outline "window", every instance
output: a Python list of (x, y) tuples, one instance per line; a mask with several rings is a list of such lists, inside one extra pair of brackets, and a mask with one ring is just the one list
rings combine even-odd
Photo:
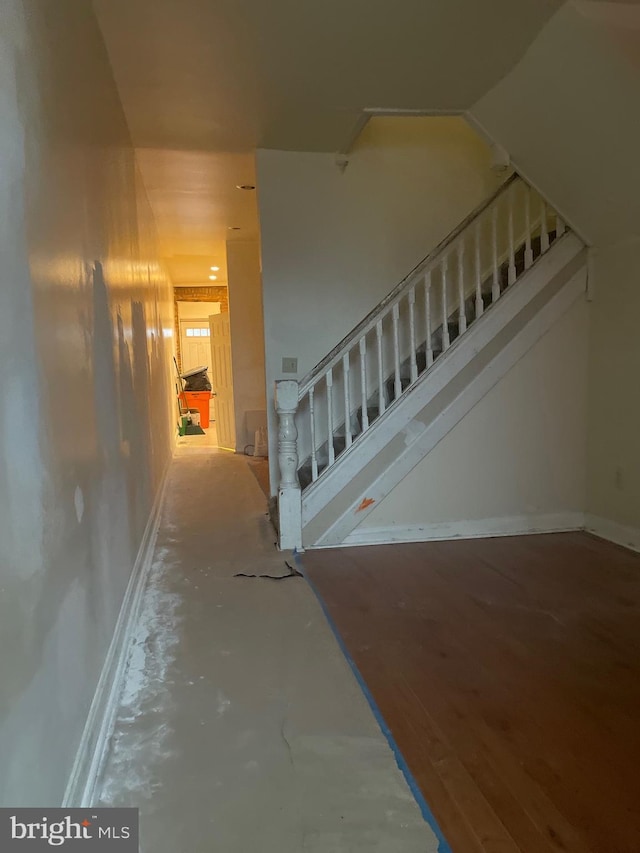
[(210, 328), (186, 328), (185, 333), (187, 337), (210, 337)]

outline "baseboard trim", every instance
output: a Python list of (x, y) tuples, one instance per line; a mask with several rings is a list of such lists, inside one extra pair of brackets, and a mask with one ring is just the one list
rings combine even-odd
[(537, 514), (435, 524), (393, 525), (381, 527), (355, 528), (338, 547), (464, 539), (533, 534), (579, 530), (585, 528), (585, 515), (580, 512)]
[(143, 593), (151, 566), (168, 479), (170, 461), (166, 467), (148, 520), (131, 574), (111, 641), (89, 711), (62, 803), (63, 808), (95, 806), (96, 787), (100, 777), (115, 722), (121, 685), (125, 672), (131, 635), (137, 619)]
[(587, 514), (585, 520), (585, 530), (598, 537), (622, 546), (633, 551), (640, 551), (640, 528), (622, 525), (611, 520), (598, 516)]

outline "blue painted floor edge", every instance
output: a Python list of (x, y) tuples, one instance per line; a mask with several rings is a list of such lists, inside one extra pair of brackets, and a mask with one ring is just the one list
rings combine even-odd
[(355, 677), (368, 703), (375, 718), (391, 749), (398, 767), (402, 773), (426, 823), (430, 826), (438, 841), (438, 853), (453, 853), (439, 826), (389, 728), (375, 700), (357, 666), (350, 654), (338, 629), (324, 601), (316, 587), (306, 573), (300, 553), (294, 550), (293, 555), (298, 571), (301, 573), (316, 597), (341, 650)]

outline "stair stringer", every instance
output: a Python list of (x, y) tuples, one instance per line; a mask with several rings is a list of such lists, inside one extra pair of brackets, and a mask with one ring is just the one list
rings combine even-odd
[(339, 462), (303, 493), (303, 540), (305, 548), (339, 546), (366, 516), (499, 380), (575, 301), (586, 289), (586, 250), (579, 238), (568, 232), (448, 350), (395, 405), (385, 412)]

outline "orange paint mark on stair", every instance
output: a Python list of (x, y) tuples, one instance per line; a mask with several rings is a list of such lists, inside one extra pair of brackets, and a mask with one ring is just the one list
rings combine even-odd
[(358, 507), (356, 512), (360, 512), (364, 510), (370, 506), (375, 502), (375, 499), (368, 498), (364, 498)]

